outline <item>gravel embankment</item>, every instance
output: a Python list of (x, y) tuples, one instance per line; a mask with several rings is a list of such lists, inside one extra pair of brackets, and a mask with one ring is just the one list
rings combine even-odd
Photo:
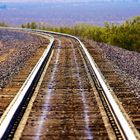
[(14, 75), (19, 72), (19, 70), (23, 67), (25, 63), (35, 52), (39, 47), (43, 46), (43, 44), (47, 44), (48, 43), (46, 39), (42, 39), (44, 38), (25, 32), (17, 31), (6, 30), (0, 29), (0, 88), (3, 88), (10, 80), (13, 76)]
[(140, 53), (135, 52), (126, 50), (115, 46), (111, 46), (103, 43), (97, 43), (97, 49), (101, 49), (103, 54), (103, 57), (108, 60), (110, 61), (113, 66), (114, 70), (120, 75), (122, 80), (130, 87), (131, 87), (133, 93), (134, 91), (140, 98)]

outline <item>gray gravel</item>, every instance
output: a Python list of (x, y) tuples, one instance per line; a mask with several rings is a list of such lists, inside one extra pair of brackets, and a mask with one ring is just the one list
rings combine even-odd
[(0, 29), (0, 88), (2, 88), (12, 79), (13, 75), (14, 75), (19, 72), (19, 70), (23, 67), (25, 63), (35, 52), (44, 42), (45, 45), (46, 41), (46, 40), (41, 37), (35, 35), (31, 35), (30, 33), (18, 31), (13, 31)]
[(137, 96), (140, 97), (140, 53), (135, 52), (126, 50), (118, 47), (109, 45), (102, 43), (97, 43), (97, 47), (98, 47), (102, 50), (104, 58), (109, 60), (113, 65), (114, 70), (118, 73), (126, 84), (130, 87), (131, 87), (132, 92), (136, 93)]

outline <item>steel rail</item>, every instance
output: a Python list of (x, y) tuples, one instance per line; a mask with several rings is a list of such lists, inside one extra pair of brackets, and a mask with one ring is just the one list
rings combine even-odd
[(50, 42), (43, 54), (35, 66), (30, 74), (27, 78), (26, 80), (15, 97), (10, 104), (2, 116), (0, 120), (0, 139), (4, 139), (5, 136), (8, 130), (6, 129), (8, 129), (11, 122), (19, 107), (22, 103), (22, 102), (27, 95), (30, 88), (30, 87), (33, 83), (36, 78), (36, 76), (39, 72), (41, 68), (44, 63), (45, 60), (48, 56), (50, 52), (54, 42), (54, 38), (52, 36), (48, 35), (50, 37), (47, 37), (47, 35), (43, 36), (45, 35), (39, 35), (49, 39), (50, 41)]
[[(72, 38), (79, 42), (80, 47), (84, 52), (97, 78), (103, 91), (104, 95), (105, 96), (107, 101), (110, 106), (111, 112), (113, 112), (114, 119), (117, 120), (117, 125), (118, 123), (121, 130), (119, 130), (123, 133), (123, 137), (128, 140), (137, 140), (137, 136), (135, 134), (132, 129), (121, 110), (119, 106), (113, 97), (111, 93), (111, 88), (108, 87), (105, 81), (103, 76), (100, 71), (92, 56), (90, 54), (87, 49), (84, 45), (80, 40), (80, 39), (74, 36), (66, 34), (60, 33), (49, 31), (40, 30), (26, 29), (18, 28), (14, 28), (10, 27), (12, 28), (7, 28), (5, 29), (10, 29), (30, 31), (45, 33), (50, 34), (63, 36)], [(1, 138), (4, 131), (2, 132), (1, 130), (4, 128), (6, 131), (6, 127), (3, 126), (2, 128), (0, 123), (0, 138)], [(5, 121), (5, 119), (2, 121), (6, 123), (7, 121), (9, 122), (8, 118)], [(26, 89), (27, 91), (27, 86), (29, 89), (29, 85), (27, 85)], [(17, 106), (16, 103), (15, 106)], [(13, 111), (14, 110), (10, 111), (13, 112)], [(12, 112), (11, 114), (13, 114)], [(11, 118), (10, 116), (9, 118)]]
[[(107, 100), (110, 107), (108, 108), (110, 108), (112, 113), (115, 118), (113, 118), (117, 121), (117, 125), (118, 124), (120, 129), (119, 129), (123, 135), (123, 139), (124, 138), (128, 140), (137, 140), (137, 137), (133, 131), (129, 123), (126, 119), (119, 106), (115, 100), (111, 93), (111, 89), (106, 83), (104, 79), (104, 77), (100, 71), (92, 56), (91, 56), (89, 52), (82, 42), (81, 43), (80, 39), (74, 36), (66, 34), (53, 32), (51, 31), (44, 31), (47, 33), (51, 33), (51, 34), (64, 36), (72, 38), (79, 42), (80, 46), (83, 50), (92, 67), (93, 71), (96, 76), (97, 80), (99, 81), (100, 85), (102, 88), (105, 98), (106, 96), (106, 100)], [(39, 31), (40, 33), (40, 30), (36, 30)]]

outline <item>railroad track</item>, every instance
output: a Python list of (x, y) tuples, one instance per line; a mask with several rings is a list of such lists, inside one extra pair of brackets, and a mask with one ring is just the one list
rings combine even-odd
[[(14, 136), (14, 139), (84, 139), (99, 139), (97, 138), (106, 139), (129, 139), (131, 140), (138, 139), (138, 135), (126, 118), (125, 115), (120, 108), (119, 104), (114, 98), (112, 91), (106, 82), (103, 76), (89, 53), (83, 44), (78, 38), (68, 35), (58, 33), (39, 31), (39, 30), (35, 32), (46, 34), (50, 34), (54, 36), (54, 38), (51, 35), (50, 43), (42, 57), (38, 62), (22, 87), (3, 115), (0, 121), (0, 139), (12, 139)], [(57, 38), (54, 45), (53, 47), (54, 39)]]

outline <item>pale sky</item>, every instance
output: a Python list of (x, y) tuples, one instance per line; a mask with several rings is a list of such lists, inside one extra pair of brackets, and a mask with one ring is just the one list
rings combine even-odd
[(87, 1), (83, 0), (0, 0), (0, 2), (83, 2), (92, 1), (96, 1), (94, 0), (85, 0)]
[[(65, 2), (66, 3), (66, 2), (89, 2), (90, 1), (90, 2), (93, 2), (93, 1), (124, 1), (124, 0), (0, 0), (0, 2), (20, 2), (21, 3), (21, 2), (40, 2), (43, 3), (43, 2), (51, 2), (52, 3), (52, 2)], [(136, 1), (136, 0), (125, 0), (125, 1)], [(138, 0), (137, 1), (138, 1)]]
[[(89, 2), (94, 1), (122, 1), (120, 0), (0, 0), (0, 2), (88, 2), (91, 1)], [(131, 0), (126, 0), (129, 1)]]

